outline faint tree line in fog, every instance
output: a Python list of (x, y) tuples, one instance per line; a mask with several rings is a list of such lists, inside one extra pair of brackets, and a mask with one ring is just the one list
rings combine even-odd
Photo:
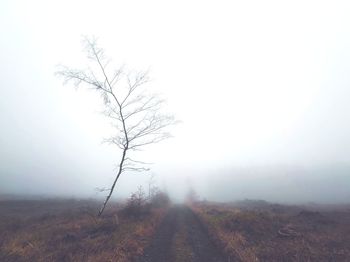
[(107, 139), (105, 141), (117, 147), (121, 150), (121, 154), (117, 168), (116, 175), (111, 187), (102, 191), (108, 191), (108, 193), (97, 215), (101, 216), (115, 188), (115, 186), (121, 174), (127, 171), (147, 171), (146, 163), (135, 159), (131, 157), (133, 151), (140, 150), (145, 146), (159, 142), (171, 136), (167, 131), (167, 127), (176, 123), (176, 121), (173, 115), (163, 113), (162, 110), (165, 101), (155, 94), (151, 94), (147, 92), (146, 85), (149, 81), (148, 72), (139, 72), (127, 71), (123, 66), (113, 71), (109, 67), (110, 59), (105, 56), (104, 50), (97, 45), (96, 39), (83, 38), (84, 48), (86, 52), (89, 63), (88, 69), (74, 69), (67, 67), (62, 67), (55, 73), (64, 79), (64, 83), (71, 82), (77, 87), (83, 85), (91, 88), (99, 93), (103, 99), (105, 107), (104, 114), (111, 119), (116, 132), (114, 135)]

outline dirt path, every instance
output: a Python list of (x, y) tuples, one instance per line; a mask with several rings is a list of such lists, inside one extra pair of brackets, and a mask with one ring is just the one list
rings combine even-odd
[(223, 262), (227, 261), (224, 256), (213, 243), (193, 212), (188, 207), (182, 206), (176, 206), (169, 211), (163, 222), (159, 227), (151, 244), (145, 251), (144, 256), (137, 261), (142, 262), (185, 262), (189, 261), (200, 262)]

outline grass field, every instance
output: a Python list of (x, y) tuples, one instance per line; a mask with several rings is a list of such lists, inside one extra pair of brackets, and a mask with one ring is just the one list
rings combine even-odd
[(350, 261), (350, 206), (290, 206), (269, 204), (263, 201), (246, 201), (238, 203), (230, 204), (206, 203), (196, 203), (192, 208), (215, 240), (234, 261), (346, 261)]
[(140, 216), (131, 216), (123, 211), (123, 207), (113, 203), (100, 220), (96, 216), (99, 205), (96, 201), (58, 200), (13, 200), (11, 201), (0, 201), (0, 261), (130, 261), (141, 254), (148, 241), (165, 212), (164, 208), (150, 208)]
[(0, 200), (0, 261), (105, 261), (201, 261), (211, 257), (217, 261), (241, 261), (245, 262), (262, 261), (318, 261), (350, 261), (350, 206), (292, 206), (272, 204), (262, 201), (247, 201), (231, 203), (194, 202), (188, 207), (181, 205), (159, 207), (159, 201), (152, 205), (148, 202), (136, 207), (127, 202), (123, 204), (111, 203), (102, 218), (97, 218), (96, 214), (101, 203), (91, 200)]

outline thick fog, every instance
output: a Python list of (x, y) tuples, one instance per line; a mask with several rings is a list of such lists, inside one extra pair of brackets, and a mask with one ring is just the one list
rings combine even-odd
[(116, 68), (122, 65), (135, 70), (149, 70), (152, 81), (148, 84), (150, 89), (161, 93), (167, 100), (167, 111), (171, 112), (182, 122), (172, 128), (173, 138), (145, 148), (138, 155), (139, 159), (154, 163), (148, 173), (125, 173), (118, 182), (114, 197), (125, 197), (140, 185), (147, 186), (150, 174), (154, 174), (157, 185), (176, 199), (180, 199), (193, 187), (202, 199), (225, 201), (248, 198), (282, 202), (347, 202), (350, 196), (350, 4), (346, 1), (153, 1), (1, 1), (0, 6), (0, 68), (1, 72), (0, 103), (0, 194), (44, 195), (86, 197), (102, 197), (105, 193), (97, 193), (95, 188), (109, 187), (115, 176), (115, 168), (120, 156), (119, 149), (101, 142), (113, 132), (109, 119), (102, 115), (103, 103), (99, 95), (94, 91), (63, 84), (54, 74), (59, 64), (86, 69), (87, 63), (81, 44), (82, 35), (95, 35)]

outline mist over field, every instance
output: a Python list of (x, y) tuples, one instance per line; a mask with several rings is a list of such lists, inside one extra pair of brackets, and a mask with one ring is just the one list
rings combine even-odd
[(182, 200), (192, 187), (200, 198), (216, 201), (230, 201), (242, 199), (257, 199), (285, 203), (344, 203), (350, 200), (350, 19), (350, 4), (345, 1), (295, 1), (288, 3), (277, 1), (192, 1), (167, 2), (163, 1), (66, 1), (52, 2), (36, 1), (2, 1), (0, 5), (0, 121), (0, 195), (102, 198), (106, 194), (97, 192), (96, 188), (109, 187), (115, 176), (115, 169), (121, 154), (120, 149), (101, 142), (114, 132), (109, 119), (100, 113), (104, 107), (101, 97), (94, 91), (63, 84), (55, 74), (58, 64), (86, 69), (87, 65), (81, 43), (82, 35), (95, 35), (116, 68), (122, 65), (131, 70), (148, 70), (152, 79), (146, 87), (166, 98), (166, 109), (182, 122), (171, 128), (172, 138), (145, 148), (136, 154), (139, 160), (152, 163), (150, 172), (140, 173), (129, 172), (122, 174), (117, 184), (113, 198), (126, 198), (142, 184), (146, 191), (151, 174), (154, 174), (156, 185), (176, 200)]

